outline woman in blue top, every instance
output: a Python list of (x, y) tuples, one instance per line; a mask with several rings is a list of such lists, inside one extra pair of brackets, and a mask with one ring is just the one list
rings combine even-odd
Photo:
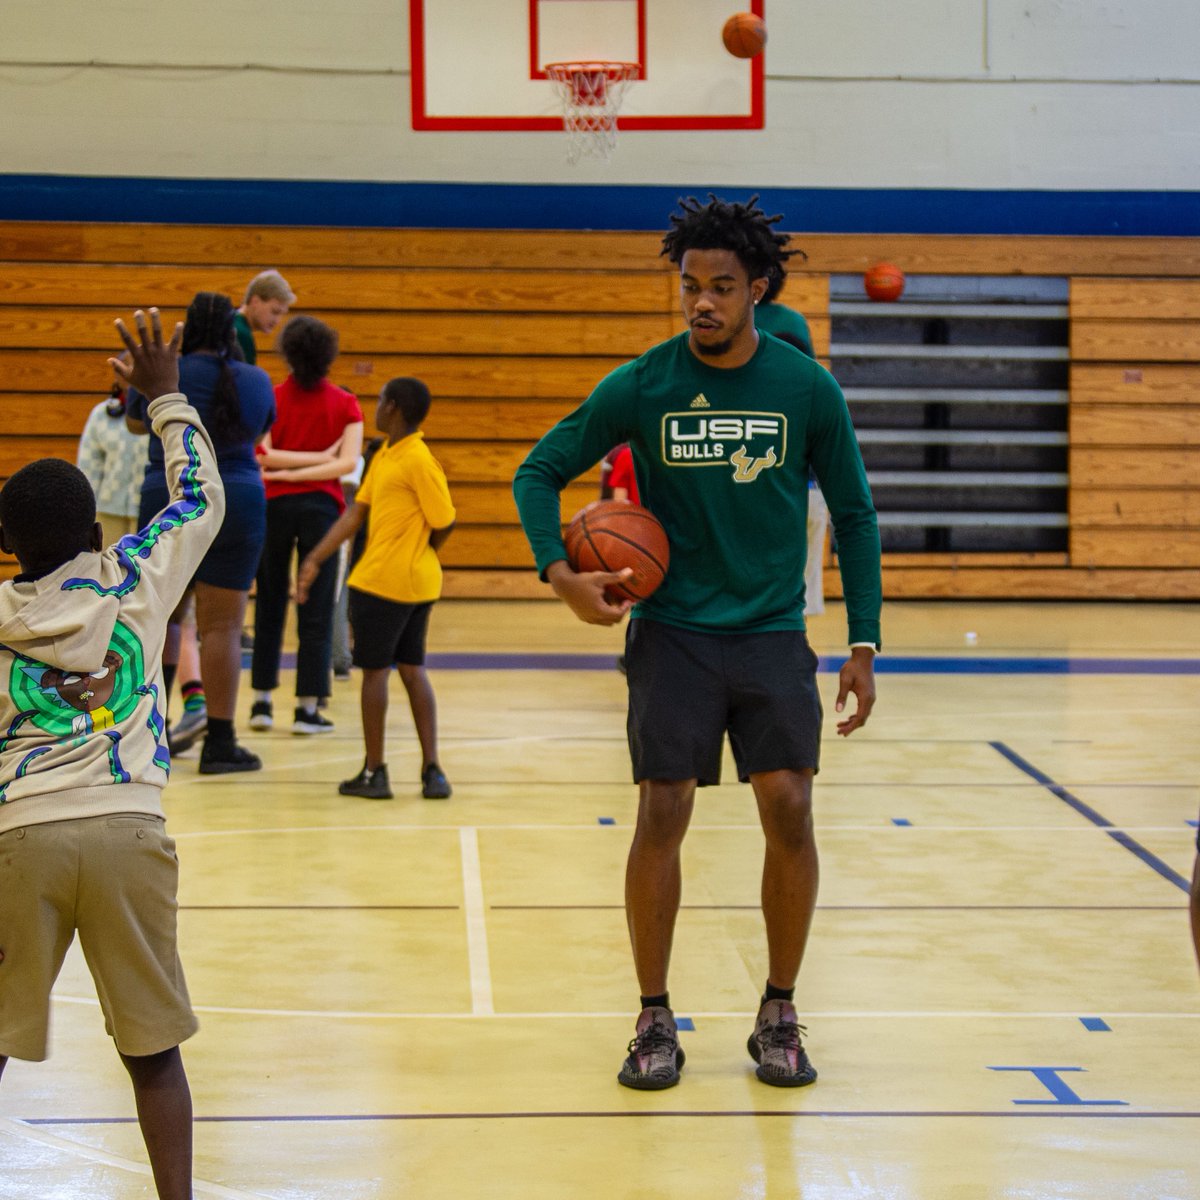
[[(194, 580), (202, 679), (207, 696), (208, 724), (198, 770), (205, 775), (261, 769), (261, 760), (236, 742), (234, 720), (241, 667), (241, 636), (249, 591), (257, 569), (265, 533), (265, 491), (255, 447), (274, 421), (274, 387), (265, 371), (240, 361), (236, 344), (233, 303), (227, 296), (201, 291), (190, 303), (185, 320), (180, 363), (180, 389), (197, 410), (215, 445), (218, 469), (226, 494), (226, 517), (218, 536), (198, 568)], [(151, 433), (148, 462), (142, 489), (139, 523), (142, 527), (166, 506), (168, 494), (161, 441)], [(127, 411), (131, 427), (144, 427), (146, 399), (131, 390)], [(172, 673), (165, 668), (168, 689)]]

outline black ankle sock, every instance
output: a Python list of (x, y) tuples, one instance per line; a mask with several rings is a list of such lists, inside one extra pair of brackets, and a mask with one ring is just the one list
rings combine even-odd
[(214, 745), (234, 743), (235, 739), (233, 720), (216, 718), (209, 716), (206, 734), (207, 740)]
[(642, 1009), (654, 1007), (670, 1008), (669, 997), (669, 993), (665, 992), (660, 995), (640, 997), (641, 1005)]
[(764, 994), (762, 998), (762, 1004), (772, 1000), (778, 1000), (790, 1002), (794, 1001), (794, 996), (795, 988), (782, 989), (773, 985), (768, 981), (766, 985)]

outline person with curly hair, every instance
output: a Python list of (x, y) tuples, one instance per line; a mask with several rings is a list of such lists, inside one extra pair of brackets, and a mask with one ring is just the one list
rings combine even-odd
[[(261, 759), (237, 742), (234, 723), (241, 670), (241, 635), (250, 587), (256, 574), (265, 534), (266, 495), (254, 448), (275, 419), (275, 394), (266, 372), (239, 359), (234, 330), (234, 308), (229, 296), (202, 291), (194, 296), (185, 318), (179, 367), (180, 388), (200, 415), (215, 444), (219, 472), (228, 500), (226, 518), (194, 576), (196, 623), (200, 646), (200, 673), (206, 695), (207, 725), (199, 763), (200, 774), (223, 774), (261, 769)], [(139, 516), (141, 528), (166, 505), (168, 492), (162, 441), (151, 431)], [(131, 388), (128, 395), (126, 420), (136, 430), (146, 429), (147, 398)], [(177, 620), (173, 657), (170, 642), (164, 656), (164, 684), (169, 693), (178, 653)], [(181, 618), (186, 596), (175, 616)]]
[[(275, 388), (277, 420), (259, 448), (267, 495), (266, 539), (257, 579), (251, 683), (255, 693), (250, 722), (253, 729), (264, 730), (274, 727), (272, 693), (279, 685), (280, 661), (293, 560), (303, 559), (336, 521), (346, 506), (340, 478), (356, 466), (363, 443), (363, 414), (356, 395), (331, 383), (327, 377), (339, 350), (337, 331), (315, 317), (301, 316), (287, 323), (278, 345), (291, 371), (286, 380)], [(291, 732), (302, 735), (329, 733), (335, 726), (318, 710), (319, 698), (329, 695), (337, 563), (330, 560), (314, 583), (306, 600), (297, 605), (296, 703)]]
[(670, 568), (660, 589), (633, 608), (626, 639), (629, 746), (640, 805), (626, 872), (625, 905), (642, 1008), (617, 1081), (634, 1089), (661, 1089), (677, 1084), (684, 1058), (668, 993), (668, 969), (681, 892), (681, 851), (698, 787), (720, 783), (723, 742), (728, 733), (739, 779), (752, 785), (765, 838), (762, 896), (768, 954), (766, 987), (747, 1046), (760, 1081), (779, 1088), (805, 1086), (817, 1078), (801, 1039), (793, 994), (817, 900), (818, 862), (812, 819), (812, 788), (819, 761), (822, 709), (816, 683), (818, 661), (804, 634), (806, 528), (810, 465), (825, 491), (838, 534), (851, 649), (839, 676), (837, 732), (846, 737), (866, 723), (875, 701), (873, 659), (880, 643), (881, 574), (878, 523), (847, 405), (833, 376), (798, 349), (756, 330), (753, 312), (786, 262), (786, 239), (754, 200), (745, 204), (684, 198), (661, 249), (678, 266), (685, 331), (617, 369), (535, 446), (516, 473), (513, 493), (540, 573), (581, 621), (615, 625), (631, 608), (604, 593), (622, 573), (572, 571), (562, 539), (560, 492), (616, 444), (629, 442), (642, 504), (661, 520), (671, 544)]

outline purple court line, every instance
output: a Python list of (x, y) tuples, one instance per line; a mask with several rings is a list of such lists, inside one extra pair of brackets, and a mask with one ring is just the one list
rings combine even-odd
[(1083, 816), (1093, 824), (1104, 829), (1108, 836), (1128, 850), (1168, 881), (1184, 892), (1190, 894), (1190, 882), (1153, 853), (1127, 834), (1117, 828), (1108, 819), (1071, 793), (1003, 743), (994, 741), (989, 743), (994, 749), (1014, 765), (1041, 784), (1051, 793)]
[[(543, 1111), (279, 1115), (245, 1116), (195, 1116), (194, 1123), (336, 1123), (484, 1120), (574, 1120), (670, 1118), (700, 1119), (761, 1118), (923, 1119), (936, 1118), (1130, 1120), (1200, 1119), (1200, 1111), (1086, 1111), (1071, 1107), (1071, 1111), (1026, 1110), (689, 1110), (607, 1111)], [(78, 1126), (135, 1124), (137, 1117), (108, 1117), (104, 1118), (25, 1118), (22, 1123), (34, 1126)]]

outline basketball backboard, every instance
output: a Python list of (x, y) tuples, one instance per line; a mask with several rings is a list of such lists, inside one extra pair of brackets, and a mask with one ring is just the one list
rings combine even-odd
[(415, 130), (562, 131), (563, 123), (557, 99), (544, 71), (545, 64), (567, 60), (637, 62), (640, 78), (627, 91), (619, 120), (620, 130), (757, 129), (764, 127), (764, 54), (749, 60), (733, 58), (723, 47), (721, 32), (726, 18), (739, 9), (763, 15), (765, 0), (410, 0), (412, 75), (412, 123)]

